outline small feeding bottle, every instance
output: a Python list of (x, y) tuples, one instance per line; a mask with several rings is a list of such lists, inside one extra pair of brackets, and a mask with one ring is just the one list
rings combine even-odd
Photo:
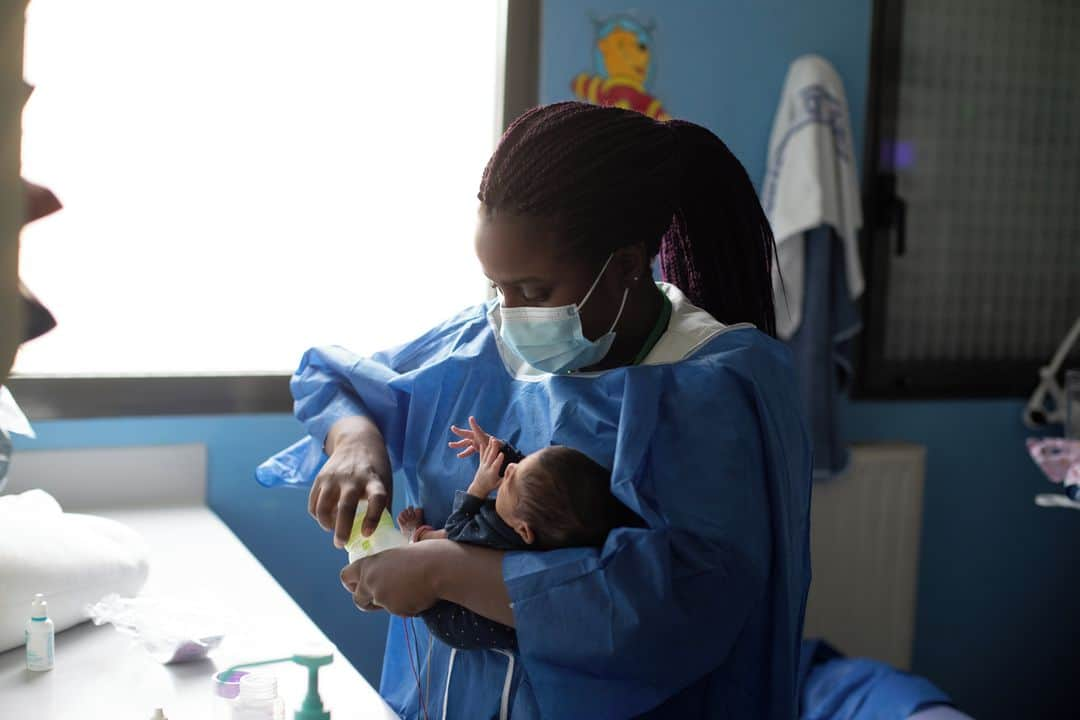
[(370, 536), (364, 537), (361, 532), (362, 523), (367, 511), (367, 500), (359, 500), (351, 533), (345, 548), (348, 553), (350, 563), (367, 556), (372, 555), (387, 549), (408, 545), (407, 541), (395, 526), (389, 512), (384, 509), (376, 528)]
[(270, 674), (258, 673), (246, 674), (240, 679), (238, 695), (232, 707), (232, 720), (284, 720), (284, 707), (283, 700), (278, 697), (276, 677)]
[(48, 618), (47, 604), (42, 594), (36, 594), (32, 602), (31, 611), (31, 616), (27, 623), (25, 632), (27, 668), (32, 671), (45, 671), (53, 669), (54, 663), (54, 642), (55, 630), (53, 621)]

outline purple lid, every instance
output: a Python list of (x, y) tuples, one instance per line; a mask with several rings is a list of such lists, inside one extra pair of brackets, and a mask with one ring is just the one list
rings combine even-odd
[(219, 696), (228, 699), (235, 699), (239, 691), (239, 683), (241, 678), (249, 673), (245, 671), (236, 670), (232, 671), (224, 671), (215, 675), (215, 693)]

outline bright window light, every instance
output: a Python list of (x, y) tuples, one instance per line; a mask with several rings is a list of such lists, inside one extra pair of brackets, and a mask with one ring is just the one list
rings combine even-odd
[(365, 354), (404, 341), (484, 297), (485, 286), (473, 250), (477, 187), (496, 134), (498, 1), (402, 2), (235, 0), (33, 0), (27, 13), (26, 78), (36, 89), (24, 112), (24, 176), (55, 191), (65, 209), (27, 227), (22, 236), (21, 276), (58, 319), (59, 327), (21, 350), (15, 372), (48, 375), (255, 373), (292, 371), (306, 347), (332, 342)]

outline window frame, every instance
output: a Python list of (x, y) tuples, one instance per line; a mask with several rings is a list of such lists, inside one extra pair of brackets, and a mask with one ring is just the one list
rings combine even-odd
[[(289, 375), (262, 374), (199, 374), (134, 376), (61, 376), (21, 374), (11, 376), (6, 384), (27, 415), (35, 420), (146, 416), (292, 413), (293, 405), (288, 386)], [(539, 101), (540, 0), (503, 0), (499, 3), (498, 58), (501, 65), (496, 96), (497, 127), (505, 129), (514, 118)]]
[(863, 182), (864, 227), (862, 233), (862, 259), (866, 274), (866, 291), (862, 299), (863, 331), (858, 342), (856, 379), (852, 394), (857, 399), (948, 399), (1028, 396), (1038, 381), (1039, 370), (1046, 362), (1045, 357), (1021, 361), (889, 361), (885, 355), (889, 274), (891, 259), (906, 252), (902, 222), (896, 222), (903, 205), (895, 193), (895, 179), (882, 166), (879, 148), (881, 139), (894, 137), (897, 113), (904, 0), (874, 0), (872, 21)]

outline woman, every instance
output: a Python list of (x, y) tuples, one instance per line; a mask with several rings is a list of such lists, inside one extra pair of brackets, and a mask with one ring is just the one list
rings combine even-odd
[[(484, 651), (455, 652), (422, 634), (410, 644), (402, 621), (391, 622), (380, 692), (405, 717), (619, 718), (624, 717), (794, 718), (798, 648), (809, 576), (808, 523), (811, 465), (787, 354), (775, 339), (770, 273), (774, 250), (771, 232), (744, 169), (718, 138), (697, 124), (656, 121), (633, 112), (571, 102), (533, 109), (508, 128), (483, 174), (476, 252), (499, 300), (467, 311), (401, 348), (363, 360), (338, 348), (309, 350), (292, 382), (297, 412), (312, 437), (271, 460), (261, 471), (291, 482), (313, 481), (308, 508), (340, 546), (347, 537), (358, 499), (368, 499), (367, 530), (397, 490), (437, 528), (447, 518), (455, 489), (466, 488), (475, 469), (447, 448), (448, 428), (475, 416), (486, 429), (527, 452), (555, 443), (577, 448), (612, 471), (612, 491), (644, 520), (645, 528), (617, 528), (601, 550), (572, 548), (550, 552), (503, 553), (438, 539), (358, 560), (341, 573), (358, 606), (411, 617), (444, 598), (516, 629), (520, 651), (515, 657)], [(658, 254), (667, 283), (653, 283), (649, 261)]]

